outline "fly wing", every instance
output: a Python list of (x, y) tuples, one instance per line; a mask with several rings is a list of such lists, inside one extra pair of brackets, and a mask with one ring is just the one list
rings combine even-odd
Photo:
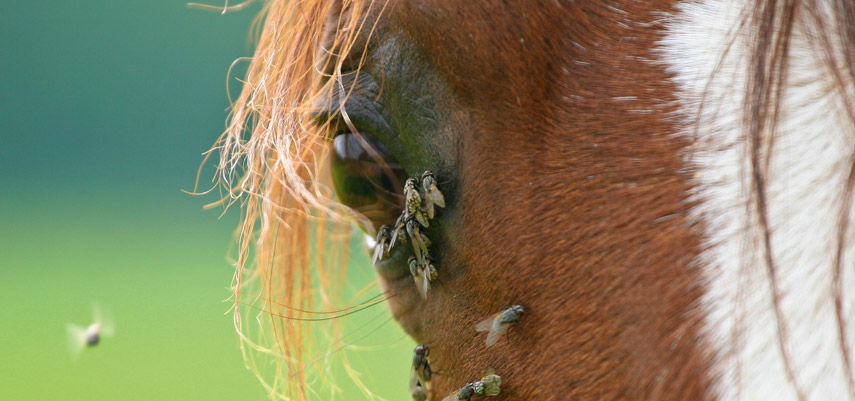
[(383, 225), (378, 232), (376, 240), (374, 242), (374, 250), (372, 260), (374, 265), (378, 261), (388, 257), (389, 255), (388, 240), (389, 242), (389, 231), (390, 231), (386, 225)]
[(427, 299), (427, 293), (429, 292), (430, 288), (430, 275), (428, 271), (423, 270), (421, 274), (423, 283), (423, 298)]
[(432, 220), (435, 216), (435, 211), (433, 199), (429, 194), (426, 194), (425, 199), (424, 197), (425, 206), (424, 208), (428, 218)]
[(426, 264), (429, 253), (427, 246), (424, 241), (422, 235), (417, 230), (413, 238), (412, 237), (414, 252), (417, 258), (422, 265)]
[(492, 368), (488, 368), (488, 369), (481, 381), (484, 385), (484, 395), (489, 396), (495, 396), (501, 393), (501, 388), (502, 380), (500, 376), (496, 375)]
[(409, 389), (411, 395), (414, 401), (426, 401), (427, 397), (425, 390), (420, 381), (418, 377), (415, 373), (415, 371), (411, 371), (411, 375)]
[(495, 345), (502, 336), (507, 333), (509, 326), (508, 324), (504, 324), (498, 323), (498, 319), (488, 334), (486, 341), (486, 346), (489, 347)]
[(372, 258), (372, 263), (376, 265), (378, 261), (382, 259), (383, 251), (383, 246), (382, 242), (377, 242), (376, 244), (375, 242), (374, 250)]
[(457, 398), (458, 392), (456, 391), (441, 400), (444, 401), (458, 401), (458, 396)]
[(496, 319), (500, 314), (501, 313), (497, 314), (494, 314), (480, 322), (476, 325), (476, 331), (481, 332), (488, 331), (492, 330), (492, 328)]
[(414, 214), (417, 221), (424, 227), (429, 227), (428, 219), (426, 218), (424, 213), (420, 210), (417, 209)]
[[(392, 232), (388, 247), (391, 250), (395, 245), (401, 231), (405, 231), (404, 214), (401, 214), (396, 221), (395, 225), (391, 230)], [(401, 242), (406, 242), (406, 234), (401, 237)]]
[(397, 227), (396, 229), (393, 230), (390, 240), (390, 243), (389, 247), (390, 249), (393, 248), (397, 241), (398, 235), (400, 231)]
[(445, 208), (445, 202), (443, 194), (439, 191), (435, 184), (432, 184), (427, 191), (425, 198), (429, 198), (432, 203), (439, 207)]
[(420, 264), (421, 264), (424, 258), (421, 251), (421, 247), (417, 245), (416, 238), (417, 237), (413, 237), (412, 239), (411, 237), (412, 242), (412, 246), (414, 253), (414, 255)]
[(410, 375), (410, 379), (409, 388), (411, 392), (417, 387), (421, 387), (421, 384), (415, 369), (415, 365), (411, 367)]
[(414, 364), (411, 370), (411, 374), (417, 377), (422, 386), (426, 385), (430, 380), (430, 373), (429, 365), (420, 364), (417, 366)]
[(413, 276), (415, 285), (422, 299), (427, 299), (427, 289), (422, 283), (425, 275), (423, 270), (419, 269), (419, 273)]
[(411, 366), (411, 373), (417, 376), (421, 383), (426, 383), (430, 381), (429, 364), (427, 360), (426, 355), (414, 354), (413, 359)]
[(501, 385), (500, 381), (499, 383), (490, 382), (492, 383), (483, 382), (484, 384), (484, 395), (487, 396), (496, 396), (500, 394), (501, 392), (500, 385)]
[(432, 281), (437, 279), (438, 277), (438, 272), (436, 268), (432, 263), (428, 262), (428, 265), (426, 270), (427, 272), (427, 277)]
[(86, 343), (86, 328), (72, 324), (67, 324), (67, 344), (69, 353), (73, 360), (77, 359)]
[(99, 324), (101, 328), (100, 331), (100, 335), (105, 336), (113, 336), (115, 332), (115, 328), (112, 316), (112, 314), (98, 304), (93, 302), (93, 314), (94, 322)]

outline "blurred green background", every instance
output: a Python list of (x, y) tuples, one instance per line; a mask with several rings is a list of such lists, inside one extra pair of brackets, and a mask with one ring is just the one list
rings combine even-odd
[[(267, 395), (241, 359), (227, 302), (233, 270), (226, 257), (237, 222), (237, 208), (220, 218), (220, 210), (202, 211), (202, 205), (217, 199), (213, 196), (190, 196), (179, 190), (191, 190), (202, 155), (222, 132), (227, 114), (226, 71), (234, 59), (252, 54), (247, 31), (260, 6), (227, 15), (187, 8), (185, 0), (60, 1), (10, 1), (0, 14), (0, 90), (3, 94), (0, 115), (0, 297), (0, 400), (267, 400)], [(379, 350), (353, 353), (354, 366), (375, 394), (386, 399), (405, 399), (411, 343), (389, 319), (385, 305), (348, 317), (347, 327), (366, 326), (358, 344)], [(89, 324), (93, 300), (112, 312), (116, 322), (116, 335), (85, 351), (75, 363), (66, 350), (66, 323)], [(366, 256), (361, 255), (351, 277), (354, 289), (373, 280)], [(337, 399), (358, 400), (367, 398), (346, 383)], [(232, 94), (240, 89), (232, 77)], [(202, 175), (207, 185), (212, 169)]]

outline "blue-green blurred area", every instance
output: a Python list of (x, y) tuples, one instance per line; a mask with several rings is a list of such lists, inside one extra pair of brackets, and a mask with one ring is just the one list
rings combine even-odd
[(0, 16), (0, 35), (3, 39), (0, 90), (3, 95), (0, 153), (4, 187), (61, 185), (79, 187), (146, 186), (167, 189), (190, 188), (200, 159), (199, 154), (209, 146), (223, 128), (228, 103), (225, 90), (227, 68), (236, 58), (249, 55), (248, 27), (259, 7), (237, 13), (222, 15), (214, 12), (189, 9), (183, 0), (152, 1), (57, 0), (8, 2)]
[[(226, 92), (227, 71), (234, 59), (251, 54), (249, 27), (260, 5), (227, 15), (188, 8), (183, 0), (61, 1), (7, 1), (0, 16), (0, 206), (0, 303), (0, 400), (266, 400), (267, 395), (242, 360), (227, 302), (233, 269), (227, 258), (238, 216), (237, 208), (220, 218), (221, 209), (203, 211), (201, 206), (217, 199), (217, 195), (189, 196), (180, 190), (191, 190), (203, 155), (223, 130), (228, 104)], [(347, 327), (379, 328), (357, 345), (381, 345), (379, 352), (352, 352), (353, 365), (376, 394), (394, 400), (406, 396), (409, 340), (400, 340), (402, 333), (388, 319), (385, 305), (348, 317)], [(66, 324), (90, 324), (94, 300), (113, 314), (117, 332), (73, 361), (66, 349)], [(337, 399), (358, 400), (366, 398), (346, 383)], [(370, 269), (358, 269), (348, 279), (367, 283), (373, 280)], [(233, 94), (237, 92), (244, 65), (239, 64), (230, 80)], [(213, 171), (208, 163), (200, 189), (206, 189)]]

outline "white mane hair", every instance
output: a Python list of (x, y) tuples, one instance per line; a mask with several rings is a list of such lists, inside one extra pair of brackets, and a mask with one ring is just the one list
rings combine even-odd
[[(707, 282), (700, 307), (705, 317), (705, 344), (713, 356), (714, 397), (721, 400), (832, 400), (855, 399), (852, 367), (855, 331), (855, 234), (851, 198), (855, 144), (853, 47), (839, 13), (853, 2), (825, 0), (783, 3), (710, 0), (682, 2), (670, 19), (661, 45), (662, 57), (677, 87), (685, 133), (694, 142), (687, 156), (695, 171), (694, 216), (704, 226), (704, 251), (696, 262)], [(781, 65), (761, 64), (764, 53), (757, 43), (771, 38), (776, 45), (785, 39)], [(788, 5), (794, 12), (791, 27), (785, 22)], [(763, 24), (779, 30), (764, 37)], [(765, 105), (751, 94), (768, 93)], [(763, 15), (781, 18), (764, 21)], [(757, 71), (769, 74), (762, 79)]]

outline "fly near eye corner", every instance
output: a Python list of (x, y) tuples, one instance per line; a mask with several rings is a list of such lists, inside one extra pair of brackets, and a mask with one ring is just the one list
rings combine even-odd
[(428, 219), (425, 215), (424, 209), (422, 207), (423, 198), (420, 193), (421, 192), (415, 188), (418, 182), (415, 178), (408, 178), (404, 187), (404, 193), (406, 201), (406, 213), (414, 218), (425, 228), (429, 227)]
[(408, 266), (416, 287), (422, 299), (427, 299), (427, 294), (430, 289), (430, 274), (426, 271), (424, 267), (418, 260), (417, 256), (411, 255), (408, 260)]
[(391, 234), (390, 233), (390, 229), (388, 225), (384, 224), (378, 230), (377, 236), (375, 241), (373, 245), (374, 251), (372, 259), (372, 263), (376, 265), (379, 260), (384, 259), (388, 259), (390, 256), (390, 249), (389, 242)]
[(429, 251), (431, 243), (423, 231), (429, 227), (429, 220), (436, 216), (435, 207), (445, 207), (445, 199), (436, 184), (433, 172), (429, 170), (423, 173), (421, 184), (417, 178), (408, 178), (404, 184), (404, 200), (405, 206), (392, 227), (381, 226), (374, 244), (373, 261), (375, 265), (381, 260), (389, 258), (392, 248), (400, 241), (410, 243), (414, 254), (407, 259), (407, 266), (422, 299), (427, 299), (427, 294), (430, 289), (430, 283), (438, 278), (439, 272)]
[(435, 215), (435, 206), (443, 208), (445, 207), (445, 201), (444, 196), (437, 187), (437, 182), (433, 172), (427, 169), (422, 176), (422, 187), (425, 193), (425, 209), (429, 218), (433, 219)]

